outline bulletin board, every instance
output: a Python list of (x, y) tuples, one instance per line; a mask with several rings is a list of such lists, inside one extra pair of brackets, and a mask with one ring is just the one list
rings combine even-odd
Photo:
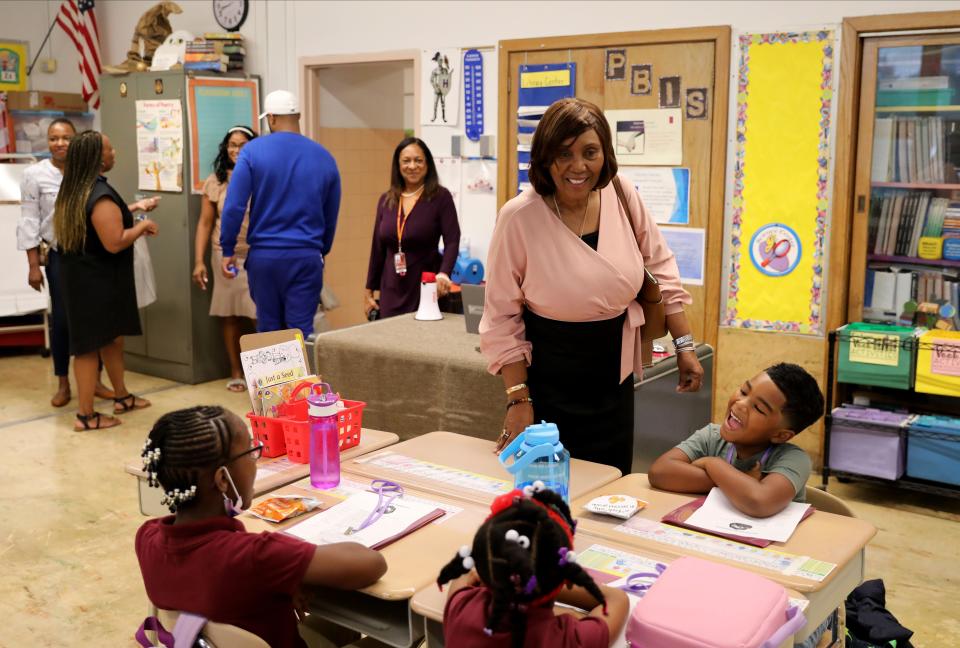
[(738, 39), (736, 116), (729, 249), (722, 325), (737, 328), (821, 335), (827, 211), (830, 199), (830, 142), (833, 130), (834, 62), (835, 38), (832, 30), (793, 33), (744, 34)]
[(258, 117), (260, 112), (259, 78), (188, 77), (186, 83), (188, 120), (190, 135), (191, 192), (197, 194), (202, 193), (203, 183), (212, 171), (212, 165), (218, 153), (219, 145), (229, 128), (236, 125), (249, 126), (256, 132), (260, 131)]
[(27, 70), (28, 56), (27, 43), (22, 41), (16, 41), (0, 40), (0, 92), (27, 90)]
[(730, 50), (730, 30), (728, 26), (694, 28), (500, 41), (500, 69), (498, 207), (518, 193), (518, 115), (521, 67), (572, 64), (576, 97), (591, 101), (604, 110), (639, 110), (651, 115), (669, 113), (682, 123), (682, 148), (676, 168), (689, 169), (689, 184), (683, 197), (689, 201), (689, 220), (681, 227), (704, 232), (703, 285), (683, 284), (693, 297), (693, 304), (686, 309), (695, 338), (716, 346), (721, 286), (724, 179)]

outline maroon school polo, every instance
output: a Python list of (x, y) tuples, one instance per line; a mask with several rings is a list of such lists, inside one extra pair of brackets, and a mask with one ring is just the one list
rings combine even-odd
[(279, 533), (248, 533), (240, 521), (223, 516), (174, 526), (174, 515), (145, 522), (138, 531), (135, 546), (148, 598), (159, 608), (190, 612), (204, 616), (211, 621), (234, 625), (258, 635), (273, 648), (304, 647), (304, 643), (299, 636), (292, 598), (301, 583), (316, 548), (313, 544)]

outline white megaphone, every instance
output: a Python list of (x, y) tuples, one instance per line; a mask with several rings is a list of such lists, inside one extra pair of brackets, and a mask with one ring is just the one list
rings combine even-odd
[(423, 272), (421, 277), (420, 298), (419, 308), (415, 316), (415, 320), (422, 320), (429, 321), (442, 319), (442, 315), (439, 309), (437, 292), (436, 277), (435, 273), (429, 272)]

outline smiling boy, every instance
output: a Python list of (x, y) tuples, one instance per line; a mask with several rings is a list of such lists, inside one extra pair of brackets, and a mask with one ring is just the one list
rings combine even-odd
[(811, 460), (804, 450), (788, 441), (818, 420), (823, 413), (824, 399), (816, 380), (799, 365), (780, 363), (769, 368), (744, 383), (729, 399), (724, 420), (721, 424), (711, 423), (657, 459), (649, 471), (649, 483), (656, 488), (683, 493), (707, 493), (716, 485), (742, 513), (757, 517), (766, 517), (778, 513), (792, 501), (804, 502), (805, 483), (811, 471)]

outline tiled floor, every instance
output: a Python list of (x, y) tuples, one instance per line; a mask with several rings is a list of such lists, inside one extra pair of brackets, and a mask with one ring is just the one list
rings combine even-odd
[[(144, 616), (146, 603), (133, 550), (134, 533), (143, 520), (138, 510), (135, 479), (122, 470), (125, 462), (135, 457), (152, 422), (164, 412), (199, 403), (219, 403), (239, 413), (246, 411), (246, 395), (226, 392), (223, 380), (192, 387), (136, 374), (127, 374), (131, 389), (152, 399), (154, 407), (126, 415), (122, 426), (99, 432), (73, 433), (73, 404), (58, 411), (48, 405), (55, 384), (47, 361), (36, 356), (0, 357), (0, 619), (0, 647), (47, 646), (132, 646), (132, 634)], [(867, 551), (868, 577), (886, 580), (889, 607), (904, 624), (916, 631), (915, 646), (935, 648), (960, 647), (960, 616), (957, 612), (960, 589), (960, 501), (898, 492), (876, 487), (832, 482), (830, 491), (848, 500), (857, 515), (874, 523), (880, 530)], [(109, 411), (109, 403), (100, 404), (101, 411)]]

